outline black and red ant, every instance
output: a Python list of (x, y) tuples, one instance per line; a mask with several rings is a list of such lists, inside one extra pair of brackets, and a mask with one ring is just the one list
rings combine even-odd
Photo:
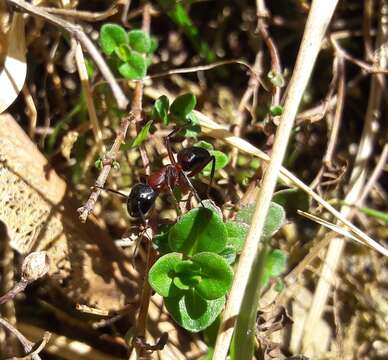
[(148, 176), (146, 183), (138, 183), (133, 186), (128, 196), (115, 190), (102, 188), (127, 198), (127, 208), (128, 212), (131, 217), (140, 219), (146, 222), (145, 215), (153, 206), (158, 195), (163, 192), (169, 192), (176, 202), (173, 190), (178, 185), (185, 193), (190, 189), (199, 202), (202, 201), (188, 178), (193, 177), (203, 170), (211, 161), (212, 163), (210, 178), (210, 182), (208, 186), (208, 192), (211, 187), (215, 170), (215, 157), (209, 153), (206, 149), (198, 147), (190, 147), (180, 150), (177, 154), (177, 160), (175, 159), (170, 142), (171, 137), (183, 129), (179, 128), (172, 131), (165, 139), (165, 143), (171, 164), (165, 165), (155, 172)]

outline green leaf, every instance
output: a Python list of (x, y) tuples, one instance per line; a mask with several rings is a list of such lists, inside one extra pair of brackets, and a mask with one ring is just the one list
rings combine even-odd
[(179, 291), (176, 287), (173, 282), (175, 275), (175, 268), (178, 263), (182, 261), (182, 254), (176, 253), (171, 253), (163, 256), (159, 258), (151, 268), (149, 272), (148, 279), (151, 286), (158, 294), (164, 297), (172, 296), (176, 296)]
[(202, 298), (209, 300), (213, 300), (224, 296), (230, 288), (233, 277), (233, 272), (226, 260), (222, 257), (216, 254), (208, 252), (203, 252), (197, 254), (192, 257), (192, 261), (200, 266), (201, 281), (196, 285), (195, 289)]
[(155, 37), (151, 37), (151, 41), (150, 52), (151, 53), (155, 52), (158, 47), (158, 41)]
[(239, 253), (242, 251), (246, 237), (247, 237), (249, 229), (249, 225), (245, 223), (236, 221), (229, 221), (225, 223), (225, 225), (227, 230), (228, 236), (227, 244), (233, 246), (236, 252)]
[(198, 147), (203, 148), (209, 151), (214, 150), (214, 148), (212, 144), (202, 140), (194, 144), (195, 147)]
[(124, 28), (116, 24), (107, 23), (103, 25), (100, 30), (100, 45), (102, 50), (106, 55), (110, 55), (114, 52), (116, 48), (123, 44), (128, 44), (128, 36)]
[(185, 126), (185, 128), (183, 131), (183, 136), (187, 138), (197, 138), (200, 132), (201, 132), (201, 128), (199, 124), (199, 120), (198, 119), (193, 111), (192, 111), (184, 118), (177, 118), (173, 116), (174, 121), (180, 126)]
[(196, 265), (192, 260), (183, 260), (175, 266), (175, 272), (178, 273), (187, 273), (198, 274), (200, 271), (200, 267), (197, 263)]
[(298, 189), (285, 189), (277, 192), (273, 195), (272, 201), (282, 206), (286, 212), (288, 216), (297, 214), (297, 210), (308, 211), (310, 204), (310, 200), (308, 195), (304, 192)]
[[(218, 170), (223, 168), (227, 165), (229, 161), (229, 157), (224, 153), (220, 151), (216, 150), (210, 150), (209, 153), (215, 157), (215, 170)], [(203, 170), (203, 171), (206, 176), (210, 175), (212, 166), (212, 163), (209, 163)]]
[(255, 210), (255, 203), (252, 203), (243, 207), (237, 212), (236, 217), (236, 221), (248, 224), (252, 223), (251, 222), (252, 217)]
[(222, 220), (223, 216), (221, 209), (210, 199), (206, 199), (201, 202), (202, 206), (209, 209), (217, 214)]
[(275, 106), (271, 106), (270, 109), (270, 114), (273, 116), (279, 116), (283, 114), (283, 107), (279, 105)]
[(153, 120), (149, 120), (139, 132), (135, 138), (131, 143), (130, 147), (133, 148), (135, 148), (139, 146), (146, 140), (149, 135), (150, 128), (153, 122)]
[[(267, 216), (262, 235), (263, 238), (268, 238), (274, 235), (280, 228), (284, 224), (285, 220), (285, 212), (283, 207), (273, 202), (271, 203)], [(236, 221), (245, 223), (250, 225), (255, 208), (255, 204), (253, 203), (239, 210), (236, 216)]]
[(101, 158), (98, 158), (95, 162), (95, 166), (98, 170), (102, 170), (103, 166), (103, 162)]
[(193, 94), (189, 93), (187, 93), (176, 98), (171, 105), (170, 110), (171, 114), (179, 118), (184, 118), (195, 108), (196, 104), (196, 98)]
[(179, 297), (169, 297), (164, 299), (165, 306), (174, 320), (182, 327), (191, 332), (198, 332), (203, 330), (213, 323), (224, 307), (225, 301), (225, 297), (222, 297), (215, 300), (206, 300), (199, 296), (193, 289), (189, 291), (185, 292)]
[(195, 263), (191, 260), (184, 260), (175, 266), (175, 270), (176, 276), (174, 279), (174, 284), (179, 288), (183, 290), (187, 290), (196, 286), (201, 280), (201, 269), (199, 265)]
[[(236, 258), (236, 251), (234, 246), (228, 244), (221, 253), (218, 254), (225, 259), (229, 265), (233, 264), (235, 262)], [(228, 240), (229, 242), (229, 239)]]
[(181, 274), (180, 275), (174, 278), (174, 285), (180, 289), (186, 291), (194, 287), (201, 281), (201, 277), (199, 275)]
[(141, 30), (133, 30), (128, 33), (129, 43), (130, 47), (134, 50), (140, 53), (149, 53), (151, 49), (151, 39), (149, 35), (143, 31)]
[(121, 61), (125, 62), (129, 59), (132, 52), (128, 45), (126, 44), (121, 44), (120, 46), (116, 47), (114, 51), (117, 56)]
[(216, 212), (204, 207), (200, 207), (191, 210), (181, 217), (179, 221), (172, 227), (169, 233), (169, 245), (173, 251), (181, 252), (186, 255), (191, 255), (200, 252), (208, 251), (210, 252), (219, 253), (225, 248), (227, 236), (226, 228), (222, 220)]
[(125, 78), (131, 80), (141, 80), (146, 74), (147, 69), (146, 62), (145, 58), (140, 54), (132, 51), (128, 58), (126, 62), (119, 66), (118, 70), (121, 75)]
[(164, 224), (159, 227), (159, 232), (155, 237), (154, 235), (153, 242), (154, 246), (158, 251), (159, 253), (163, 255), (172, 252), (171, 248), (169, 247), (168, 240), (168, 233), (172, 225), (168, 224)]
[(163, 95), (162, 95), (155, 101), (152, 112), (152, 115), (154, 118), (161, 119), (164, 125), (167, 125), (169, 122), (168, 114), (169, 108), (169, 100), (167, 96)]
[(266, 286), (270, 278), (279, 276), (284, 272), (286, 268), (287, 258), (287, 254), (281, 250), (277, 249), (274, 249), (266, 256), (264, 268), (264, 272), (261, 279), (262, 283), (262, 286)]

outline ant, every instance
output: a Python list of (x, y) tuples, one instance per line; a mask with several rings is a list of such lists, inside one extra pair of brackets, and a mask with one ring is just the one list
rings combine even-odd
[(192, 147), (184, 148), (177, 153), (177, 160), (175, 159), (170, 142), (171, 137), (183, 129), (179, 127), (170, 133), (165, 139), (165, 143), (171, 164), (165, 165), (155, 172), (148, 176), (146, 183), (138, 183), (133, 186), (128, 196), (116, 190), (101, 188), (127, 198), (126, 204), (129, 215), (134, 218), (140, 219), (146, 224), (145, 217), (147, 213), (153, 206), (158, 195), (163, 192), (170, 192), (178, 210), (177, 202), (173, 192), (174, 187), (179, 185), (183, 192), (191, 190), (198, 201), (202, 203), (200, 198), (188, 177), (194, 177), (200, 172), (212, 161), (210, 180), (208, 187), (208, 193), (212, 184), (215, 171), (215, 157), (209, 153), (206, 149), (198, 147)]

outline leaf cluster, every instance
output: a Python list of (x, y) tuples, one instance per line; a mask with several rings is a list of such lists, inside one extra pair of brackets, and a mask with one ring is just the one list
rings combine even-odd
[(110, 57), (114, 66), (125, 79), (132, 80), (140, 80), (144, 78), (147, 72), (147, 68), (151, 64), (153, 52), (157, 49), (157, 43), (155, 39), (150, 37), (147, 33), (141, 30), (134, 30), (127, 32), (122, 26), (111, 23), (107, 23), (102, 26), (100, 30), (100, 45), (103, 52)]
[[(196, 332), (203, 330), (212, 324), (223, 309), (226, 294), (230, 288), (233, 276), (233, 272), (231, 266), (242, 249), (249, 230), (249, 226), (254, 207), (250, 206), (241, 209), (237, 214), (235, 221), (223, 221), (220, 209), (208, 200), (204, 200), (202, 207), (192, 209), (180, 218), (178, 222), (171, 226), (164, 227), (160, 234), (156, 236), (154, 243), (162, 255), (149, 271), (149, 281), (152, 288), (160, 295), (164, 297), (167, 309), (175, 321), (189, 331)], [(279, 275), (285, 268), (286, 255), (281, 250), (274, 250), (268, 257), (265, 264), (264, 282), (267, 283), (271, 277)], [(280, 229), (285, 220), (285, 212), (282, 206), (272, 203), (265, 225), (264, 236), (270, 237)]]
[(195, 115), (194, 110), (197, 103), (196, 97), (191, 93), (187, 93), (177, 97), (170, 105), (169, 99), (164, 94), (155, 101), (152, 111), (152, 117), (160, 121), (165, 125), (167, 125), (172, 122), (182, 129), (183, 135), (186, 137), (197, 137), (200, 131), (199, 121)]

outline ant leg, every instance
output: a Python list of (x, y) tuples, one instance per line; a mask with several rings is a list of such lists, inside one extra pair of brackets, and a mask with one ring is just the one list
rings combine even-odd
[(209, 193), (212, 186), (214, 176), (215, 172), (215, 168), (216, 162), (215, 156), (210, 156), (209, 159), (204, 162), (201, 166), (201, 167), (195, 170), (188, 174), (189, 177), (195, 176), (196, 175), (202, 171), (211, 161), (212, 163), (212, 164), (210, 176), (210, 181), (207, 188), (207, 194), (206, 192), (207, 197), (209, 197)]
[(208, 163), (212, 162), (212, 165), (210, 177), (210, 181), (208, 185), (207, 192), (206, 194), (209, 199), (210, 188), (211, 189), (213, 182), (214, 175), (215, 173), (215, 169), (216, 161), (215, 156), (211, 156), (211, 160)]
[(170, 195), (173, 200), (175, 209), (176, 209), (178, 216), (181, 216), (182, 214), (181, 209), (180, 209), (178, 200), (176, 198), (174, 193), (173, 192), (173, 187), (175, 186), (176, 180), (176, 175), (174, 172), (168, 171), (166, 173), (166, 181), (167, 185)]
[(147, 225), (147, 218), (146, 220), (145, 215), (142, 211), (140, 205), (140, 201), (137, 201), (137, 204), (138, 212), (140, 215), (141, 220), (142, 220), (145, 225), (146, 227)]
[(175, 165), (176, 165), (176, 161), (174, 156), (173, 153), (170, 141), (171, 138), (176, 134), (187, 127), (188, 126), (182, 126), (184, 127), (180, 127), (176, 128), (169, 134), (165, 137), (165, 145), (167, 149), (169, 158), (172, 164)]
[(189, 187), (191, 191), (194, 195), (198, 202), (200, 202), (203, 207), (204, 205), (201, 198), (199, 196), (196, 190), (189, 179), (187, 175), (182, 171), (180, 173), (183, 177), (185, 181), (187, 186)]
[(91, 186), (94, 188), (96, 188), (110, 192), (111, 192), (126, 198), (129, 196), (125, 194), (113, 189), (103, 187), (96, 185)]
[(173, 199), (175, 210), (176, 208), (177, 214), (180, 217), (182, 214), (182, 212), (179, 206), (179, 204), (176, 198), (174, 192), (173, 194), (173, 190), (169, 184), (168, 187), (171, 198)]

